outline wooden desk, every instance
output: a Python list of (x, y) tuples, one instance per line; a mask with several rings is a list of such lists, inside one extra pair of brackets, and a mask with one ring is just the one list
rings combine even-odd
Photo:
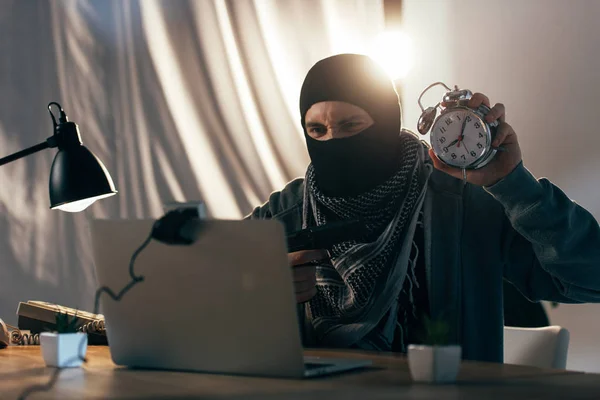
[[(307, 355), (313, 355), (348, 358), (371, 358), (374, 362), (374, 366), (366, 370), (307, 380), (288, 380), (163, 371), (133, 370), (115, 366), (111, 361), (108, 347), (90, 346), (87, 353), (89, 361), (84, 367), (62, 371), (59, 380), (51, 392), (33, 394), (29, 399), (141, 399), (267, 399), (388, 399), (485, 399), (596, 399), (600, 398), (600, 375), (496, 364), (466, 362), (462, 365), (458, 383), (451, 385), (435, 385), (413, 384), (410, 378), (407, 361), (404, 357), (351, 351), (306, 351)], [(45, 368), (38, 345), (26, 347), (10, 347), (0, 351), (0, 399), (16, 399), (23, 389), (32, 384), (42, 384), (47, 382), (53, 369)]]

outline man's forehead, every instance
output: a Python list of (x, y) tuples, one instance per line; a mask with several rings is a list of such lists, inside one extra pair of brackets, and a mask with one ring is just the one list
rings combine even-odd
[(305, 118), (307, 124), (312, 122), (335, 121), (342, 119), (347, 120), (362, 118), (369, 115), (366, 111), (359, 107), (349, 103), (328, 101), (329, 102), (322, 102), (314, 104), (307, 112)]

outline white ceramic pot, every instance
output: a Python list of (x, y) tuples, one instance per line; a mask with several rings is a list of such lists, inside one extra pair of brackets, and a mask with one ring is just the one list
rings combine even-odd
[(77, 333), (61, 333), (63, 334), (45, 332), (40, 334), (40, 343), (43, 357), (47, 366), (63, 368), (70, 367), (79, 367), (82, 363), (86, 353), (88, 343), (87, 334), (79, 332)]
[(440, 383), (450, 383), (455, 382), (460, 368), (461, 359), (462, 355), (461, 346), (457, 345), (447, 346), (437, 346), (409, 345), (408, 350), (408, 359), (410, 371), (412, 378), (415, 382)]

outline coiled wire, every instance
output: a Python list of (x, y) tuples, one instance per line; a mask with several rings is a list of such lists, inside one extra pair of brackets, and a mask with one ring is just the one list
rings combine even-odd
[(78, 331), (85, 333), (90, 333), (105, 334), (106, 332), (105, 324), (104, 320), (96, 320), (87, 323), (78, 328)]
[(23, 345), (21, 346), (30, 345), (40, 345), (40, 334), (23, 333), (19, 328), (6, 324), (11, 329), (10, 334), (10, 338), (11, 344), (16, 345)]
[[(7, 325), (10, 329), (10, 340), (11, 344), (16, 345), (40, 345), (40, 334), (24, 333), (17, 327), (11, 325)], [(89, 333), (102, 334), (106, 334), (106, 329), (104, 320), (96, 320), (87, 323), (78, 328), (78, 332)]]

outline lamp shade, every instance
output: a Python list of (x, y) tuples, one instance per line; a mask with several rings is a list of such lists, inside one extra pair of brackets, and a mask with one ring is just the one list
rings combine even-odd
[(101, 161), (83, 145), (62, 147), (55, 157), (51, 169), (49, 184), (49, 191), (51, 208), (71, 212), (81, 211), (99, 199), (111, 196), (117, 193), (111, 176)]

